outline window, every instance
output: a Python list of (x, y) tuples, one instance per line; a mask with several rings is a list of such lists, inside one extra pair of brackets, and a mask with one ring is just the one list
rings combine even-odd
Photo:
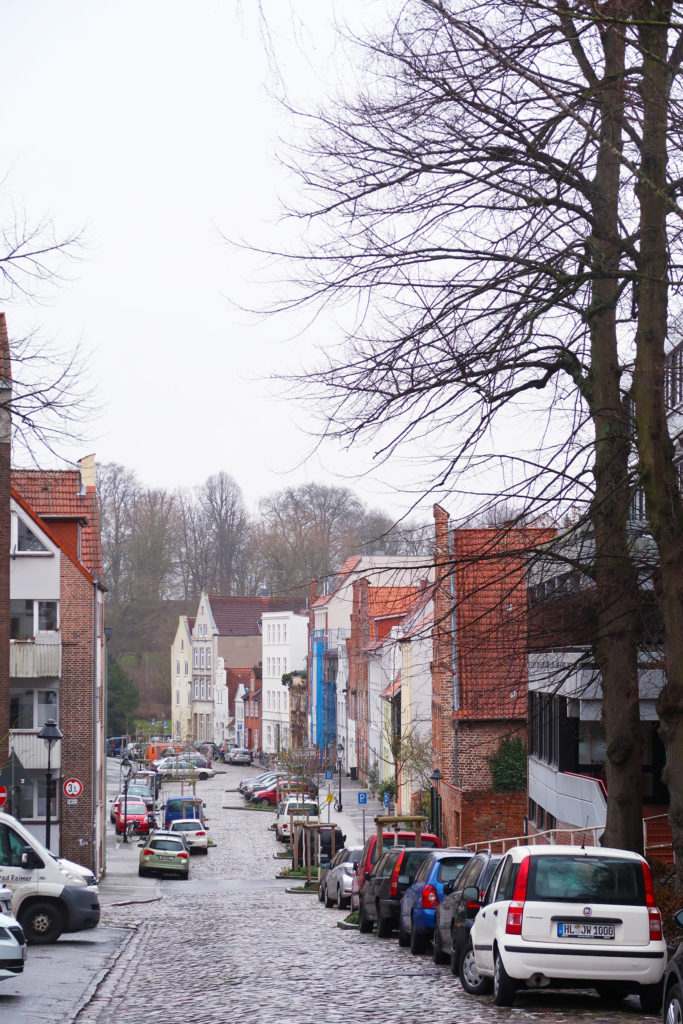
[(200, 699), (205, 699), (205, 693), (206, 691), (205, 682), (204, 678), (202, 678), (200, 684)]
[(205, 667), (205, 650), (203, 646), (200, 651), (200, 663), (199, 667), (202, 669), (206, 668)]
[(210, 700), (212, 699), (211, 694), (211, 679), (207, 677), (206, 686), (206, 691), (207, 699)]
[(56, 631), (58, 627), (58, 603), (54, 601), (10, 600), (10, 638), (15, 639), (26, 639), (34, 637), (38, 632), (47, 632)]
[(176, 693), (176, 705), (179, 705), (180, 703), (180, 690), (177, 690)]
[(184, 639), (181, 639), (180, 649), (182, 653), (183, 650), (184, 652)]
[(178, 660), (176, 660), (176, 675), (180, 675), (180, 661)]
[(287, 643), (287, 628), (286, 624), (283, 624), (282, 631), (283, 629), (283, 643)]
[(20, 552), (43, 552), (48, 553), (48, 549), (36, 535), (32, 530), (21, 518), (17, 517), (17, 533), (16, 550)]
[(206, 654), (206, 668), (210, 670), (211, 668), (211, 649), (207, 647)]
[(199, 668), (199, 650), (196, 646), (193, 652), (193, 666), (195, 669)]
[(10, 728), (17, 729), (40, 729), (49, 718), (57, 719), (57, 690), (37, 690), (31, 689), (10, 691)]
[(283, 659), (283, 669), (282, 667), (283, 674), (286, 674), (287, 670), (287, 661), (286, 657), (284, 658)]
[[(19, 797), (22, 820), (39, 819), (44, 819), (46, 812), (46, 784), (45, 779), (35, 779), (25, 778), (21, 786)], [(51, 817), (57, 818), (56, 788), (56, 780), (52, 780), (51, 785), (50, 809)], [(2, 863), (2, 842), (0, 838), (0, 863)]]
[(188, 674), (188, 662), (186, 659), (184, 662), (184, 675), (187, 676)]
[(281, 674), (281, 660), (279, 657), (277, 660), (277, 675), (280, 676)]
[(199, 681), (197, 678), (194, 682), (194, 699), (197, 700), (199, 699)]
[(189, 706), (191, 705), (192, 701), (192, 688), (193, 687), (189, 686), (187, 692), (187, 702)]

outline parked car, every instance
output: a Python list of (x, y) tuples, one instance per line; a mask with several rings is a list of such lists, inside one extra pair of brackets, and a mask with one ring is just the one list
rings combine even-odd
[[(311, 854), (311, 863), (323, 867), (329, 866), (333, 857), (332, 844), (332, 828), (321, 829), (318, 838), (312, 837)], [(304, 830), (300, 830), (298, 840), (298, 854), (300, 863), (306, 863), (307, 855)], [(346, 836), (338, 825), (334, 830), (334, 853), (343, 848), (346, 842)]]
[[(366, 877), (378, 859), (377, 834), (373, 833), (367, 840), (363, 848), (353, 880), (352, 884), (351, 907), (352, 911), (358, 910), (360, 905), (360, 896)], [(396, 844), (406, 847), (411, 847), (415, 845), (416, 835), (413, 831), (402, 830), (397, 832), (383, 832), (383, 845), (385, 849), (390, 845)], [(429, 833), (423, 833), (421, 837), (421, 846), (428, 849), (441, 848), (441, 842), (436, 835)]]
[[(456, 880), (445, 884), (442, 899), (435, 913), (433, 944), (433, 959), (438, 964), (450, 959), (451, 972), (458, 977), (465, 991), (479, 995), (490, 986), (489, 980), (482, 978), (478, 971), (470, 938), (471, 927), (492, 876), (503, 855), (486, 851), (482, 851), (471, 857)], [(468, 900), (463, 895), (463, 889), (476, 885), (480, 897), (479, 901)]]
[(216, 773), (212, 768), (198, 765), (188, 760), (174, 757), (169, 758), (157, 763), (157, 768), (162, 776), (167, 777), (181, 779), (193, 779), (206, 780), (214, 777)]
[(471, 851), (450, 848), (450, 849), (433, 850), (421, 865), (412, 884), (407, 888), (401, 900), (399, 926), (399, 944), (405, 946), (410, 945), (412, 954), (420, 954), (424, 952), (427, 942), (433, 938), (435, 912), (442, 898), (445, 884), (455, 881), (460, 875), (464, 867), (473, 855)]
[(171, 821), (169, 827), (169, 832), (178, 832), (183, 834), (186, 840), (190, 852), (196, 850), (205, 855), (208, 853), (208, 837), (206, 829), (202, 822), (195, 818), (179, 818)]
[[(666, 968), (663, 983), (663, 1024), (681, 1024), (683, 1020), (683, 942), (677, 948)], [(674, 919), (679, 927), (683, 930), (683, 909), (674, 914)]]
[[(613, 999), (638, 992), (643, 1012), (657, 1012), (661, 1006), (666, 953), (660, 912), (657, 908), (649, 864), (636, 853), (606, 848), (551, 846), (518, 846), (506, 853), (494, 875), (470, 932), (478, 972), (491, 981), (495, 1005), (512, 1006), (518, 987), (594, 987), (601, 995)], [(476, 885), (464, 889), (464, 898), (478, 903), (480, 894)]]
[(235, 743), (225, 741), (218, 747), (217, 755), (225, 764), (228, 760), (229, 754), (235, 747)]
[(262, 789), (269, 788), (275, 784), (278, 778), (277, 774), (268, 772), (250, 779), (241, 781), (239, 788), (246, 801), (250, 801), (255, 791)]
[(6, 886), (0, 886), (0, 980), (8, 979), (15, 977), (23, 972), (27, 949), (26, 940), (23, 930), (11, 911), (12, 892)]
[(129, 794), (127, 801), (124, 801), (122, 797), (117, 805), (115, 821), (115, 830), (117, 834), (121, 834), (125, 831), (126, 825), (132, 822), (142, 835), (149, 832), (150, 828), (149, 819), (149, 812), (144, 801), (137, 797), (132, 798)]
[(159, 765), (175, 761), (184, 761), (194, 765), (198, 768), (211, 768), (211, 760), (196, 751), (189, 751), (181, 754), (176, 754), (161, 758), (152, 763), (152, 767), (158, 769)]
[(266, 805), (276, 806), (278, 798), (281, 798), (286, 795), (301, 796), (309, 796), (309, 785), (305, 783), (274, 783), (270, 787), (254, 791), (251, 800), (255, 803)]
[(336, 853), (329, 866), (322, 871), (319, 886), (319, 898), (328, 908), (336, 905), (340, 910), (349, 905), (351, 893), (352, 876), (362, 851), (362, 847), (344, 847)]
[(228, 757), (228, 764), (251, 764), (253, 759), (252, 756), (251, 751), (246, 748), (242, 748), (236, 747), (229, 752)]
[(412, 884), (416, 874), (423, 861), (431, 855), (431, 849), (423, 847), (418, 848), (393, 847), (384, 852), (366, 878), (360, 897), (359, 918), (358, 926), (361, 933), (372, 931), (373, 922), (377, 922), (377, 933), (379, 937), (388, 937), (395, 926), (399, 924), (401, 899), (408, 886)]
[(290, 816), (294, 815), (295, 819), (317, 819), (319, 812), (319, 807), (316, 801), (296, 796), (283, 799), (278, 806), (275, 825), (276, 839), (281, 842), (287, 842), (290, 838)]
[(186, 819), (197, 819), (204, 827), (206, 823), (205, 812), (205, 804), (200, 797), (196, 797), (189, 794), (177, 796), (169, 796), (164, 807), (164, 830), (170, 830), (172, 821)]
[(140, 852), (138, 874), (142, 876), (154, 873), (165, 874), (172, 874), (187, 878), (189, 874), (189, 853), (184, 837), (181, 833), (156, 831), (144, 845)]

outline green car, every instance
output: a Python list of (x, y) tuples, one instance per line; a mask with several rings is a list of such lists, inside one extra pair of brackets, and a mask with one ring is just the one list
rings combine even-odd
[(138, 875), (143, 876), (155, 873), (163, 874), (167, 873), (187, 878), (189, 874), (189, 852), (183, 834), (157, 831), (143, 845), (140, 853)]

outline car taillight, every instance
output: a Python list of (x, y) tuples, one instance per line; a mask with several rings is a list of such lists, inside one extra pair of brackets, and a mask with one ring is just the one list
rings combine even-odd
[(526, 856), (520, 863), (512, 896), (512, 900), (508, 908), (506, 923), (506, 934), (521, 935), (524, 907), (528, 880), (529, 864), (530, 857)]
[(399, 857), (393, 869), (390, 877), (389, 890), (389, 896), (397, 896), (398, 892), (398, 881), (401, 857)]
[(524, 907), (524, 902), (514, 901), (509, 904), (506, 922), (506, 934), (521, 935), (522, 929), (522, 923)]
[(660, 911), (657, 907), (651, 873), (649, 866), (645, 861), (642, 865), (645, 895), (645, 902), (648, 910), (649, 926), (649, 935), (650, 941), (658, 941), (662, 939), (662, 924)]
[(182, 852), (178, 854), (178, 857), (182, 859), (187, 859), (189, 856), (190, 855), (186, 852)]
[(152, 849), (146, 848), (141, 853), (145, 856), (153, 855), (154, 851)]
[(203, 831), (197, 831), (196, 834), (197, 837), (203, 837), (207, 834)]
[(436, 890), (433, 885), (425, 885), (422, 891), (421, 899), (422, 907), (425, 909), (433, 909), (437, 907), (439, 902)]

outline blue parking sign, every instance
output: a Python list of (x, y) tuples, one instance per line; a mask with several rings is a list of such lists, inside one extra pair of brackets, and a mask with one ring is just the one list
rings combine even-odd
[(326, 770), (325, 773), (325, 779), (328, 781), (333, 779), (333, 771), (331, 770)]
[(384, 807), (388, 809), (389, 808), (390, 800), (390, 796), (388, 792), (384, 792), (383, 797), (383, 801)]
[(358, 795), (358, 801), (359, 805), (363, 805), (367, 804), (367, 791), (359, 791), (357, 795)]

